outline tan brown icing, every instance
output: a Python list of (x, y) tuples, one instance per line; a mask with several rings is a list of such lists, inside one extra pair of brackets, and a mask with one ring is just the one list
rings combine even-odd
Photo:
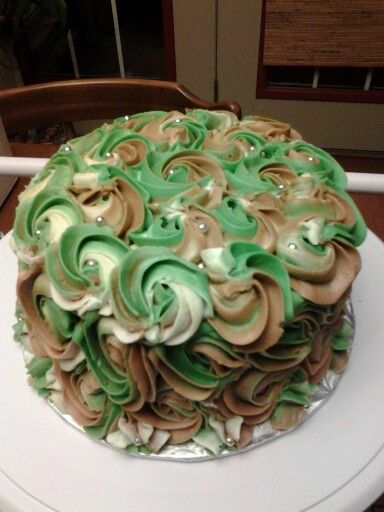
[(124, 163), (127, 166), (132, 166), (142, 162), (145, 158), (148, 150), (146, 144), (142, 141), (138, 139), (131, 139), (123, 142), (114, 147), (113, 151), (117, 153), (119, 157)]
[[(141, 134), (146, 136), (157, 143), (164, 142), (168, 142), (170, 145), (180, 141), (187, 143), (189, 142), (189, 134), (187, 129), (184, 125), (175, 126), (174, 122), (178, 119), (185, 118), (185, 115), (177, 111), (171, 111), (165, 115), (145, 125), (140, 131)], [(174, 126), (167, 126), (172, 122)]]
[(215, 401), (219, 409), (225, 416), (238, 415), (243, 417), (246, 424), (251, 425), (256, 425), (261, 423), (269, 417), (276, 404), (276, 399), (283, 388), (286, 380), (286, 373), (280, 373), (266, 374), (257, 370), (248, 370), (238, 381), (230, 385), (225, 388), (221, 397)]
[(221, 203), (223, 192), (226, 187), (226, 181), (224, 173), (218, 162), (212, 156), (211, 158), (195, 152), (185, 151), (168, 161), (162, 172), (165, 177), (168, 176), (170, 170), (178, 166), (184, 166), (188, 171), (188, 181), (192, 183), (206, 177), (211, 178), (211, 184), (208, 189), (209, 200), (205, 201), (204, 206), (207, 208), (215, 208)]
[(79, 348), (73, 340), (63, 343), (56, 338), (45, 321), (40, 315), (36, 306), (36, 300), (37, 296), (42, 295), (50, 297), (49, 288), (49, 282), (47, 276), (42, 273), (42, 268), (41, 264), (37, 263), (32, 265), (29, 269), (19, 274), (17, 284), (17, 294), (19, 302), (23, 309), (26, 316), (29, 327), (29, 340), (33, 351), (36, 355), (44, 357), (48, 356), (55, 360), (66, 360), (74, 358), (79, 352)]
[(193, 437), (200, 429), (202, 422), (202, 414), (196, 407), (191, 400), (179, 395), (174, 390), (167, 388), (159, 390), (155, 401), (149, 406), (143, 408), (139, 411), (130, 413), (130, 416), (136, 420), (148, 423), (155, 428), (169, 431), (171, 435), (168, 441), (174, 444), (179, 444), (185, 442)]
[(254, 132), (268, 140), (275, 141), (279, 141), (302, 140), (302, 137), (299, 132), (292, 128), (289, 124), (260, 116), (248, 116), (243, 123), (244, 128)]
[(203, 211), (193, 207), (187, 207), (182, 214), (182, 222), (184, 230), (184, 236), (182, 241), (175, 249), (175, 253), (184, 258), (190, 261), (197, 263), (201, 260), (201, 251), (208, 248), (222, 246), (222, 233), (217, 221), (214, 218)]
[(83, 374), (77, 375), (68, 373), (62, 370), (57, 362), (54, 362), (54, 369), (55, 375), (60, 383), (62, 388), (65, 404), (69, 412), (76, 422), (83, 426), (89, 426), (96, 425), (99, 421), (102, 415), (102, 411), (97, 411), (91, 410), (84, 400), (83, 393), (90, 394), (98, 391), (99, 387), (89, 370), (84, 370)]
[(214, 317), (207, 320), (222, 337), (236, 346), (241, 347), (243, 352), (254, 352), (266, 349), (276, 343), (283, 331), (281, 326), (284, 318), (283, 300), (279, 286), (271, 277), (262, 273), (255, 273), (253, 279), (248, 282), (232, 280), (221, 283), (214, 283), (210, 285), (210, 289), (215, 313)]
[(167, 384), (180, 395), (185, 398), (192, 400), (205, 400), (212, 395), (215, 389), (208, 389), (200, 387), (189, 382), (184, 379), (176, 373), (159, 358), (155, 351), (149, 349), (148, 356), (154, 366)]
[(298, 272), (291, 280), (292, 288), (303, 297), (316, 304), (325, 305), (332, 304), (338, 301), (344, 295), (359, 272), (361, 265), (361, 261), (358, 251), (352, 247), (334, 242), (330, 242), (334, 252), (333, 266), (327, 276), (320, 282), (316, 280), (316, 271), (311, 276), (306, 273), (301, 274)]
[(112, 185), (106, 185), (93, 189), (86, 189), (78, 187), (71, 187), (71, 191), (76, 197), (76, 199), (85, 213), (87, 221), (91, 223), (95, 222), (98, 217), (101, 217), (103, 223), (111, 227), (118, 236), (122, 236), (128, 231), (133, 231), (141, 226), (144, 220), (144, 210), (143, 203), (137, 191), (127, 182), (117, 177)]

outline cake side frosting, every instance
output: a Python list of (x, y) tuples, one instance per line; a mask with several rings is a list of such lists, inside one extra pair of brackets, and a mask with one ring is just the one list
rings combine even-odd
[(240, 121), (230, 112), (193, 110), (181, 112), (149, 112), (123, 117), (61, 147), (21, 195), (11, 242), (19, 261), (17, 321), (14, 335), (33, 355), (27, 366), (32, 385), (66, 412), (91, 435), (129, 451), (158, 452), (163, 446), (195, 441), (216, 454), (222, 446), (240, 448), (251, 442), (254, 427), (269, 420), (275, 429), (288, 429), (298, 423), (316, 386), (329, 370), (340, 373), (347, 363), (350, 334), (344, 316), (351, 285), (361, 266), (357, 248), (367, 235), (364, 221), (346, 190), (346, 173), (328, 153), (306, 142), (287, 124), (251, 115)]

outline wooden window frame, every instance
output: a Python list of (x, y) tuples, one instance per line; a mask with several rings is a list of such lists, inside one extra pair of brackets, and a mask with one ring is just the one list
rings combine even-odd
[(284, 99), (293, 100), (316, 101), (346, 102), (363, 103), (374, 103), (379, 104), (384, 102), (384, 90), (373, 90), (333, 88), (317, 88), (307, 87), (285, 86), (268, 85), (267, 76), (267, 66), (265, 66), (263, 61), (265, 37), (266, 7), (267, 0), (263, 0), (262, 5), (260, 29), (259, 49), (257, 75), (256, 88), (256, 99)]

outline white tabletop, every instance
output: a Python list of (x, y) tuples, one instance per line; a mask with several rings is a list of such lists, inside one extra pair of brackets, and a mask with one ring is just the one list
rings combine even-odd
[(15, 296), (16, 262), (8, 247), (9, 236), (0, 243), (0, 305), (3, 321), (2, 354), (0, 360), (1, 391), (0, 396), (0, 511), (7, 512), (56, 510), (62, 512), (174, 511), (192, 512), (219, 511), (264, 512), (361, 512), (384, 491), (384, 408), (382, 398), (384, 386), (384, 347), (382, 339), (384, 308), (381, 297), (384, 286), (384, 246), (371, 232), (362, 249), (363, 269), (355, 284), (352, 298), (357, 322), (356, 336), (349, 365), (335, 393), (318, 412), (293, 432), (246, 453), (222, 459), (197, 463), (170, 462), (136, 459), (98, 444), (67, 424), (28, 386), (21, 351), (11, 339)]

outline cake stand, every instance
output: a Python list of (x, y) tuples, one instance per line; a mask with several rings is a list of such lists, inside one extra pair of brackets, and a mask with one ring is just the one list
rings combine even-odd
[(370, 232), (361, 250), (363, 268), (355, 284), (352, 297), (357, 327), (350, 362), (335, 392), (320, 410), (295, 430), (255, 449), (238, 455), (204, 462), (187, 463), (135, 458), (100, 445), (66, 423), (28, 386), (21, 349), (12, 340), (12, 325), (14, 318), (16, 260), (9, 248), (9, 234), (0, 242), (0, 303), (3, 332), (1, 340), (0, 375), (1, 382), (0, 407), (0, 511), (5, 512), (44, 512), (54, 510), (60, 512), (127, 512), (141, 511), (146, 512), (210, 512), (215, 509), (224, 512), (305, 512), (361, 512), (384, 491), (384, 408), (383, 404), (384, 374), (384, 346), (382, 338), (384, 311), (381, 295), (384, 288), (384, 244)]

